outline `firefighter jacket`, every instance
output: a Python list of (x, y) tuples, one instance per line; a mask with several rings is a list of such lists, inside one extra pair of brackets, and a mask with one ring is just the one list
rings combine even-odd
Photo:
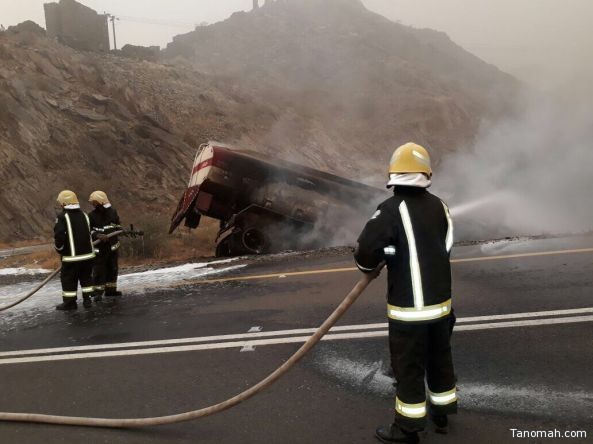
[(451, 314), (451, 280), (450, 253), (453, 243), (453, 226), (448, 207), (438, 198), (423, 188), (402, 186), (396, 186), (394, 190), (394, 196), (383, 202), (366, 225), (359, 238), (355, 258), (357, 265), (361, 271), (368, 273), (374, 270), (382, 261), (386, 261), (388, 272), (388, 316), (391, 321), (412, 323), (417, 322), (423, 323), (435, 321)]
[(90, 222), (88, 216), (80, 209), (78, 205), (70, 205), (65, 208), (57, 217), (54, 229), (55, 250), (62, 256), (62, 262), (78, 262), (93, 259), (95, 256), (90, 231)]
[[(112, 206), (97, 206), (94, 210), (89, 213), (89, 216), (91, 228), (91, 233), (94, 240), (97, 240), (99, 235), (104, 234), (106, 235), (118, 230), (121, 229), (120, 220), (118, 213)], [(101, 242), (96, 246), (97, 252), (102, 254), (111, 251), (115, 251), (121, 246), (117, 236), (115, 236), (104, 242)]]

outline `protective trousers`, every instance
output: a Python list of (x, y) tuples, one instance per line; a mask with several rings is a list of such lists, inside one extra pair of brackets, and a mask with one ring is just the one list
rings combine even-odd
[[(450, 341), (452, 318), (448, 317), (433, 323), (421, 324), (389, 323), (389, 339), (392, 365), (397, 385), (395, 405), (395, 423), (406, 432), (422, 431), (425, 427), (427, 411), (434, 415), (446, 415), (456, 413), (457, 409), (456, 382), (452, 358)], [(428, 401), (425, 385), (425, 377), (428, 388)]]
[(79, 282), (82, 289), (83, 296), (90, 296), (93, 292), (94, 289), (92, 279), (93, 260), (83, 260), (85, 261), (69, 262), (62, 262), (61, 274), (60, 275), (64, 300), (77, 300), (77, 290)]
[(118, 251), (109, 251), (107, 252), (101, 252), (96, 256), (93, 267), (93, 282), (95, 291), (101, 294), (104, 290), (107, 295), (115, 292), (117, 289), (118, 267)]

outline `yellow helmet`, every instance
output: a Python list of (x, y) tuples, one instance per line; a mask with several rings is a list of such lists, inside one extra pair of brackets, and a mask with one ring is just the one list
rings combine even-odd
[(109, 204), (110, 203), (108, 198), (105, 192), (101, 191), (95, 191), (90, 195), (89, 200), (89, 202), (96, 202), (101, 205)]
[(79, 204), (79, 201), (75, 193), (69, 190), (65, 190), (61, 192), (60, 192), (57, 198), (57, 202), (62, 206), (72, 205)]
[(432, 172), (430, 156), (427, 150), (423, 147), (414, 143), (408, 143), (397, 148), (394, 152), (389, 164), (389, 174), (414, 173), (425, 173), (429, 178), (432, 176)]

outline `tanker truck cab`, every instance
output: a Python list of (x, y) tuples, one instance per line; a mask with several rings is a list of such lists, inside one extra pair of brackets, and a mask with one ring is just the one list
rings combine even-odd
[(196, 154), (192, 168), (192, 172), (188, 186), (188, 188), (199, 187), (206, 179), (212, 168), (214, 153), (213, 147), (208, 144), (202, 144), (199, 148)]
[(384, 191), (331, 174), (251, 151), (236, 149), (217, 142), (210, 142), (200, 146), (194, 158), (189, 181), (171, 222), (170, 234), (185, 220), (185, 227), (198, 228), (202, 215), (219, 221), (220, 227), (216, 241), (216, 256), (226, 256), (267, 253), (289, 249), (309, 249), (324, 245), (335, 228), (326, 232), (328, 214), (332, 214), (332, 220), (352, 220), (351, 212), (353, 208), (361, 209), (361, 204), (375, 206)]

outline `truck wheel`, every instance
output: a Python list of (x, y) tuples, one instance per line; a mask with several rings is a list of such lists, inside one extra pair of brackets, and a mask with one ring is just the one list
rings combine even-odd
[(242, 243), (244, 247), (249, 253), (254, 254), (261, 254), (266, 252), (268, 246), (268, 242), (264, 233), (259, 230), (255, 228), (249, 228), (242, 233)]
[(234, 256), (231, 254), (230, 241), (226, 239), (216, 245), (216, 249), (215, 254), (217, 258), (220, 257), (227, 257)]

